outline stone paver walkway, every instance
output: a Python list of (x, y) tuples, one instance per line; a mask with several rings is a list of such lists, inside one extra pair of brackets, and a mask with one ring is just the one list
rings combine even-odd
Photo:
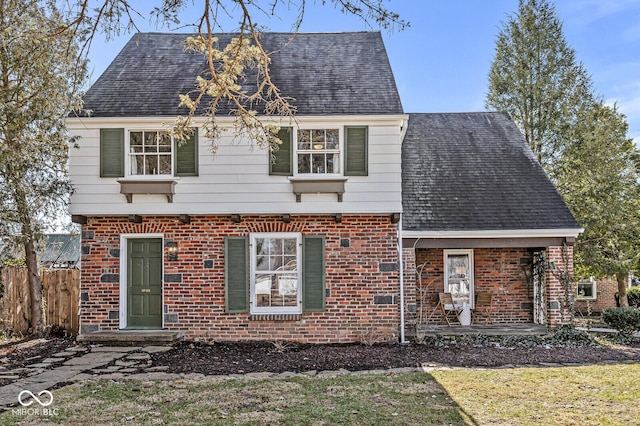
[(128, 374), (144, 371), (150, 374), (156, 371), (151, 365), (151, 354), (156, 352), (167, 351), (172, 348), (168, 346), (123, 347), (108, 347), (98, 346), (90, 348), (79, 345), (53, 355), (52, 357), (16, 370), (2, 372), (0, 379), (12, 380), (12, 382), (0, 388), (0, 409), (5, 409), (18, 404), (18, 396), (24, 389), (36, 395), (43, 390), (49, 390), (62, 383), (76, 382), (82, 380), (100, 378), (121, 378)]

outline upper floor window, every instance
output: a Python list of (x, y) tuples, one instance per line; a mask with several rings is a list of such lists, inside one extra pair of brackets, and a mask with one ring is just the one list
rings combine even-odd
[(334, 174), (340, 172), (340, 142), (338, 129), (299, 129), (297, 133), (297, 160), (299, 174)]
[(338, 175), (351, 176), (368, 176), (368, 126), (345, 126), (340, 128), (310, 129), (297, 129), (297, 131), (290, 127), (281, 127), (279, 137), (282, 142), (274, 153), (269, 153), (269, 171), (271, 175), (291, 176), (295, 175), (308, 176)]
[(170, 136), (168, 132), (160, 130), (131, 130), (127, 131), (123, 128), (102, 128), (100, 132), (100, 176), (106, 178), (132, 176), (139, 178), (146, 176), (198, 176), (198, 129), (194, 129), (193, 133), (186, 141), (179, 143)]
[(172, 175), (172, 147), (173, 145), (171, 136), (166, 131), (133, 131), (129, 133), (130, 169), (130, 175)]

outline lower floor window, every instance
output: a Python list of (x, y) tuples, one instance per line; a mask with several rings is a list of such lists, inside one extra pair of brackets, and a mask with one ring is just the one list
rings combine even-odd
[(301, 235), (297, 233), (288, 233), (268, 234), (259, 233), (251, 235), (251, 289), (252, 311), (256, 313), (301, 313)]
[(596, 299), (596, 282), (592, 277), (591, 279), (578, 282), (577, 287), (577, 295), (578, 299), (592, 300)]
[(468, 249), (466, 250), (444, 250), (444, 263), (445, 269), (444, 292), (451, 293), (455, 306), (461, 306), (467, 305), (473, 308), (474, 303), (473, 268), (473, 250)]

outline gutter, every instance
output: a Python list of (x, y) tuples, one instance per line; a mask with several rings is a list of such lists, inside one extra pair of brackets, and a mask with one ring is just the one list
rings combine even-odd
[(560, 228), (558, 229), (535, 229), (513, 230), (484, 230), (450, 231), (405, 231), (404, 237), (409, 238), (438, 239), (466, 239), (489, 238), (544, 238), (546, 237), (577, 238), (580, 233), (584, 232), (583, 228)]

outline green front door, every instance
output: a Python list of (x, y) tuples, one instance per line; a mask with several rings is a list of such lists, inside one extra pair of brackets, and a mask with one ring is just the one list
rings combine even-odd
[(162, 239), (152, 238), (154, 239), (127, 239), (127, 328), (140, 329), (162, 329), (162, 264), (163, 260)]

